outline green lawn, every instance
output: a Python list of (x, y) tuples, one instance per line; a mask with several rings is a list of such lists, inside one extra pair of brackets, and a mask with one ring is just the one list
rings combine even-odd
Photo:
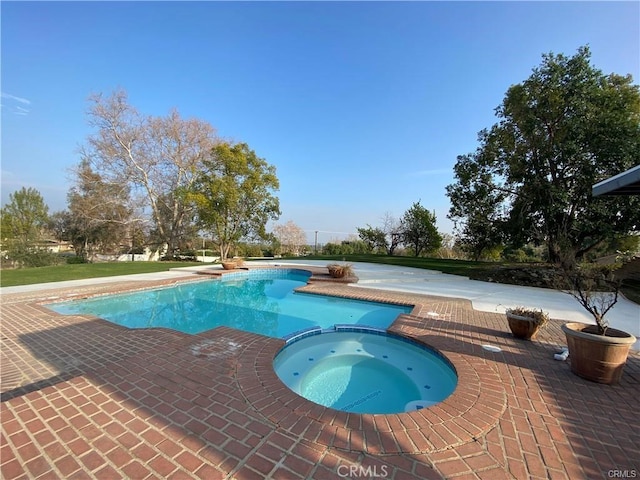
[(326, 260), (329, 262), (361, 262), (385, 264), (441, 271), (441, 272), (472, 277), (497, 266), (507, 264), (496, 262), (481, 262), (462, 260), (432, 258), (418, 257), (377, 255), (369, 254), (355, 254), (346, 256), (342, 255), (327, 256), (325, 255), (317, 255), (304, 257), (305, 259)]
[(177, 262), (116, 262), (112, 263), (78, 264), (67, 264), (55, 266), (6, 270), (0, 271), (0, 286), (3, 287), (72, 280), (144, 273), (151, 273), (165, 271), (178, 267), (184, 267), (204, 264), (200, 263)]

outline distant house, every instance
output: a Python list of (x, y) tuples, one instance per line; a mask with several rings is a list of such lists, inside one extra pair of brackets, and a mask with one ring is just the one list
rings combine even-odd
[(34, 246), (41, 250), (47, 250), (52, 253), (63, 253), (68, 252), (73, 250), (73, 246), (70, 242), (51, 240), (47, 239), (36, 242)]

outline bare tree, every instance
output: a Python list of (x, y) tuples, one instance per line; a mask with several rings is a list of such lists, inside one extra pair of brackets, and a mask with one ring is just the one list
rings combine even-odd
[(592, 315), (596, 323), (597, 334), (605, 335), (609, 325), (605, 317), (618, 301), (622, 280), (615, 275), (615, 271), (621, 264), (605, 265), (583, 263), (568, 269), (558, 269), (558, 286), (574, 297), (587, 312)]
[(274, 226), (273, 231), (274, 235), (280, 243), (281, 251), (280, 253), (289, 253), (297, 256), (302, 253), (302, 249), (306, 244), (306, 235), (303, 229), (290, 220), (284, 224), (279, 224)]
[(386, 212), (382, 218), (382, 222), (383, 224), (382, 229), (388, 239), (387, 244), (387, 251), (388, 255), (392, 256), (397, 248), (402, 242), (402, 226), (400, 220), (394, 217), (390, 212)]
[(95, 172), (99, 174), (106, 183), (128, 185), (132, 202), (142, 201), (151, 217), (158, 240), (168, 245), (168, 253), (171, 257), (178, 246), (184, 230), (193, 219), (194, 211), (184, 199), (184, 193), (190, 189), (200, 168), (202, 160), (206, 158), (217, 141), (214, 129), (210, 124), (197, 119), (183, 120), (175, 109), (166, 117), (145, 117), (129, 104), (126, 91), (118, 90), (108, 97), (98, 94), (90, 96), (89, 123), (95, 130), (81, 150), (82, 160), (90, 163)]

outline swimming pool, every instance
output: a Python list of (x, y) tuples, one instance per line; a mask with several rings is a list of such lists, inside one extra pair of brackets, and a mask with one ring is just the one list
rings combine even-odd
[(226, 274), (219, 279), (182, 283), (174, 286), (122, 294), (104, 296), (46, 305), (49, 309), (61, 314), (70, 315), (86, 314), (95, 316), (129, 328), (141, 328), (164, 327), (191, 334), (195, 334), (221, 326), (225, 326), (277, 338), (285, 337), (295, 332), (317, 326), (325, 328), (342, 323), (373, 326), (386, 329), (401, 314), (410, 312), (413, 307), (407, 306), (363, 301), (294, 292), (295, 288), (305, 285), (310, 277), (310, 272), (296, 269), (262, 269), (253, 271)]
[(457, 384), (457, 375), (451, 363), (436, 351), (401, 337), (370, 329), (361, 329), (357, 327), (341, 326), (333, 332), (316, 331), (294, 337), (274, 358), (274, 370), (282, 382), (299, 395), (318, 404), (339, 410), (355, 413), (383, 414), (407, 412), (428, 407), (440, 402), (453, 393)]

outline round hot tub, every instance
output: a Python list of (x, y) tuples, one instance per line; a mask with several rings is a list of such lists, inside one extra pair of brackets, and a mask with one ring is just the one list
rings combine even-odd
[(311, 401), (327, 407), (354, 413), (399, 413), (427, 407), (442, 401), (454, 392), (457, 384), (457, 375), (451, 363), (438, 352), (418, 343), (382, 331), (349, 329), (327, 332), (318, 331), (292, 338), (274, 358), (274, 368), (279, 378), (294, 392)]

